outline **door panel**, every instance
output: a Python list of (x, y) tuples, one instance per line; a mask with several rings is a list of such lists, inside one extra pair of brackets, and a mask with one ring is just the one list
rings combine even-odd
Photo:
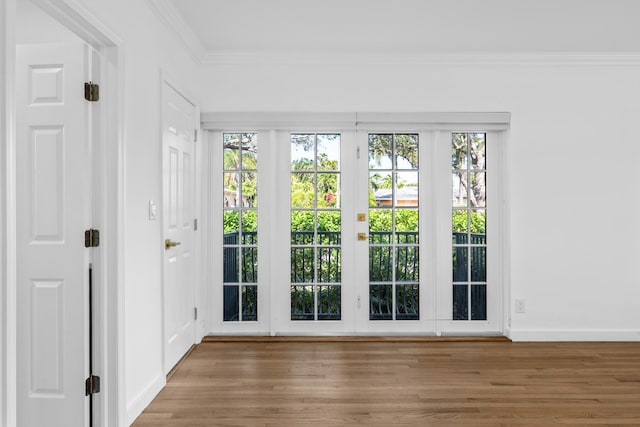
[(291, 241), (290, 258), (291, 262), (290, 317), (291, 321), (342, 321), (342, 275), (341, 174), (341, 135), (337, 133), (300, 133), (291, 135), (291, 177), (290, 192)]
[(88, 374), (87, 286), (90, 250), (84, 248), (84, 230), (90, 228), (91, 214), (91, 160), (86, 127), (88, 110), (82, 95), (87, 60), (87, 51), (85, 45), (40, 45), (18, 46), (17, 53), (16, 90), (17, 96), (17, 176), (18, 308), (18, 423), (22, 426), (84, 426), (88, 417), (88, 400), (85, 396), (84, 381)]
[(366, 264), (367, 275), (359, 276), (358, 285), (366, 299), (367, 313), (359, 313), (363, 317), (359, 327), (362, 332), (426, 334), (433, 332), (433, 311), (426, 308), (433, 282), (421, 276), (429, 264), (421, 253), (427, 248), (428, 240), (421, 237), (425, 223), (422, 219), (429, 201), (426, 189), (432, 184), (428, 180), (424, 142), (421, 134), (414, 132), (364, 132), (360, 137), (360, 145), (367, 147), (368, 157), (359, 161), (361, 179), (359, 191), (368, 194), (366, 205), (362, 207), (368, 214), (368, 249), (359, 253), (359, 263)]
[(195, 303), (194, 227), (193, 189), (194, 185), (194, 152), (195, 106), (164, 81), (163, 86), (163, 179), (164, 213), (164, 238), (177, 244), (173, 246), (165, 246), (164, 252), (165, 372), (169, 372), (194, 343), (195, 335), (194, 309)]

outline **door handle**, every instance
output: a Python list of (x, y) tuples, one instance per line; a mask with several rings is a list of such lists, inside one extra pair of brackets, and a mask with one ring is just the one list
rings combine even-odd
[(165, 242), (165, 250), (169, 250), (172, 247), (174, 247), (181, 244), (180, 242), (174, 242), (169, 239), (166, 239)]

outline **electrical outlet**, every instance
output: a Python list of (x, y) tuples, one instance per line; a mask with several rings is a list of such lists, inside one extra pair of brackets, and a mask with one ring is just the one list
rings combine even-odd
[(526, 312), (526, 308), (525, 301), (524, 299), (516, 299), (515, 302), (515, 312), (521, 314)]

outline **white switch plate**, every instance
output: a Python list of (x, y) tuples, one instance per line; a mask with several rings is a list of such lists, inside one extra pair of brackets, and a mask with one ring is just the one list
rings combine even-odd
[(525, 301), (524, 299), (516, 299), (515, 302), (515, 312), (521, 314), (526, 312), (526, 308)]
[(154, 201), (153, 200), (149, 200), (148, 208), (149, 212), (149, 220), (156, 220), (157, 216), (157, 207)]

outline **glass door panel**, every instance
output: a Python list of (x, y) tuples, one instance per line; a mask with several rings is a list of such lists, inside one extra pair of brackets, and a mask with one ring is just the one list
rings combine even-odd
[(291, 299), (290, 316), (291, 321), (321, 321), (342, 319), (342, 250), (340, 149), (341, 135), (336, 133), (326, 134), (308, 133), (290, 134), (291, 156), (290, 187), (291, 198), (290, 203), (290, 253), (291, 267), (290, 290)]
[(419, 197), (419, 157), (418, 134), (372, 134), (368, 135), (368, 201), (369, 233), (369, 321), (381, 321), (420, 320)]

